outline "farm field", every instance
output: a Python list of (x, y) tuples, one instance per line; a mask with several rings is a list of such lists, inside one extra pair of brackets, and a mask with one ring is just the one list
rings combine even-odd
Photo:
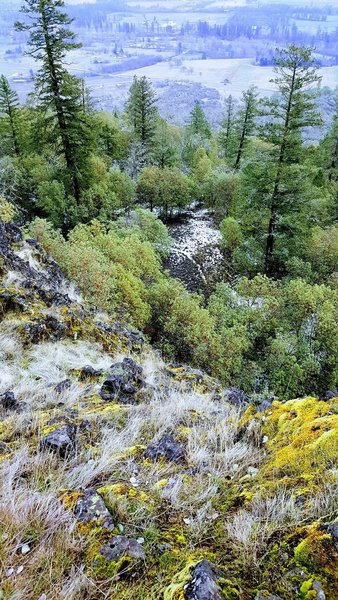
[[(206, 60), (184, 60), (181, 65), (165, 62), (139, 69), (134, 72), (129, 71), (119, 75), (119, 79), (130, 79), (135, 73), (139, 76), (146, 76), (155, 83), (169, 80), (176, 81), (187, 81), (200, 84), (217, 90), (222, 97), (232, 94), (236, 99), (251, 85), (256, 85), (261, 96), (273, 93), (275, 86), (269, 81), (273, 76), (273, 68), (253, 65), (251, 59), (208, 59)], [(324, 67), (319, 71), (322, 77), (322, 86), (334, 88), (338, 85), (338, 66)]]

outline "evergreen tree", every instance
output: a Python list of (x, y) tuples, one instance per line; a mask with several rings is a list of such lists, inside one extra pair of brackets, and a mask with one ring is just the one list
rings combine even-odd
[(227, 160), (232, 153), (233, 147), (234, 122), (235, 112), (234, 105), (234, 101), (231, 95), (229, 95), (225, 102), (226, 106), (226, 113), (221, 125), (221, 130), (219, 136), (219, 143), (221, 148), (222, 156)]
[(240, 166), (241, 159), (249, 137), (254, 133), (255, 127), (255, 121), (257, 114), (257, 92), (255, 86), (251, 86), (247, 91), (243, 92), (243, 99), (242, 97), (243, 107), (240, 109), (237, 120), (239, 129), (239, 142), (235, 161), (234, 168), (238, 169)]
[(11, 88), (8, 81), (4, 75), (0, 75), (0, 133), (3, 143), (1, 143), (4, 153), (9, 154), (13, 154), (19, 156), (21, 151), (20, 136), (20, 114), (19, 99), (17, 93), (13, 90)]
[(135, 142), (139, 145), (140, 152), (139, 161), (141, 167), (149, 163), (150, 154), (154, 146), (154, 142), (156, 131), (158, 112), (156, 104), (157, 100), (156, 95), (149, 81), (145, 76), (138, 78), (135, 75), (134, 80), (129, 92), (129, 97), (127, 102), (126, 111), (127, 118), (131, 126)]
[(212, 135), (211, 130), (209, 123), (201, 106), (199, 102), (196, 102), (194, 107), (190, 115), (190, 119), (189, 123), (188, 128), (191, 134), (201, 136), (199, 137), (210, 139)]
[[(299, 47), (292, 44), (285, 49), (278, 50), (274, 59), (276, 78), (272, 81), (278, 85), (279, 96), (266, 103), (269, 120), (264, 126), (264, 132), (263, 137), (268, 141), (273, 143), (276, 151), (275, 164), (275, 172), (272, 192), (270, 197), (269, 206), (270, 215), (266, 240), (264, 269), (266, 274), (272, 274), (272, 261), (279, 218), (291, 202), (300, 201), (295, 196), (296, 192), (293, 181), (288, 181), (287, 170), (288, 165), (296, 164), (300, 161), (302, 144), (301, 134), (304, 127), (320, 124), (320, 122), (313, 92), (308, 88), (319, 82), (320, 78), (317, 74), (317, 68), (312, 57), (312, 49), (308, 47)], [(291, 190), (287, 189), (290, 182)], [(290, 195), (291, 191), (293, 195), (292, 200)]]
[(69, 74), (65, 66), (66, 54), (82, 45), (75, 42), (75, 34), (68, 28), (72, 21), (64, 11), (64, 0), (25, 0), (22, 11), (28, 21), (16, 23), (16, 29), (20, 31), (27, 31), (29, 34), (27, 54), (37, 60), (40, 64), (35, 83), (35, 91), (38, 107), (44, 115), (45, 128), (49, 132), (51, 141), (56, 143), (65, 160), (70, 190), (78, 204), (80, 202), (81, 182), (81, 171), (84, 172), (85, 157), (89, 153), (91, 137), (83, 109), (84, 103), (83, 87), (79, 79)]
[(329, 149), (328, 164), (328, 177), (330, 182), (337, 181), (338, 179), (338, 97), (336, 100), (336, 112), (334, 116), (333, 123), (332, 127), (327, 139)]

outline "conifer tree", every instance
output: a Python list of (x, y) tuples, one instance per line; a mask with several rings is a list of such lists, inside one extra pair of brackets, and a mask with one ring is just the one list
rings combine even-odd
[(338, 179), (338, 97), (336, 100), (336, 112), (334, 116), (332, 127), (327, 137), (328, 155), (328, 177), (330, 182), (337, 181)]
[(20, 110), (18, 94), (13, 90), (12, 90), (8, 81), (4, 75), (0, 75), (0, 135), (3, 141), (2, 145), (5, 152), (9, 154), (13, 154), (19, 156), (21, 152), (20, 135)]
[(129, 96), (126, 108), (126, 116), (131, 126), (135, 142), (139, 144), (140, 150), (140, 158), (139, 156), (140, 168), (149, 163), (150, 154), (153, 148), (156, 131), (158, 112), (156, 104), (157, 100), (155, 92), (152, 88), (151, 84), (145, 76), (138, 78), (135, 75), (133, 83), (129, 91)]
[(21, 10), (25, 17), (25, 22), (16, 22), (17, 31), (27, 31), (29, 34), (27, 54), (39, 62), (40, 66), (35, 81), (35, 94), (38, 108), (44, 116), (45, 128), (50, 134), (51, 141), (56, 144), (65, 161), (67, 169), (67, 177), (70, 189), (77, 203), (80, 203), (81, 181), (81, 172), (84, 168), (85, 157), (88, 153), (91, 138), (83, 109), (83, 89), (79, 79), (69, 74), (65, 66), (66, 53), (82, 46), (75, 42), (75, 34), (68, 28), (72, 21), (64, 11), (64, 0), (26, 0)]
[[(304, 127), (321, 124), (313, 92), (310, 88), (320, 80), (312, 55), (312, 49), (308, 47), (301, 47), (291, 44), (285, 49), (278, 50), (274, 59), (276, 78), (272, 81), (278, 85), (279, 96), (266, 103), (268, 122), (264, 124), (264, 132), (263, 137), (274, 145), (276, 152), (274, 181), (269, 203), (270, 215), (266, 240), (264, 269), (266, 274), (272, 274), (272, 259), (274, 250), (279, 218), (281, 214), (290, 200), (288, 189), (287, 166), (299, 162), (301, 156), (302, 142), (301, 135)], [(293, 182), (290, 182), (294, 193), (295, 193)], [(298, 201), (294, 196), (293, 202)]]
[(255, 127), (255, 122), (257, 114), (257, 92), (255, 86), (251, 86), (247, 91), (243, 92), (243, 96), (242, 99), (243, 105), (239, 112), (237, 121), (239, 130), (239, 140), (234, 167), (236, 169), (240, 168), (241, 159), (249, 137), (254, 133)]
[(228, 159), (232, 152), (233, 146), (234, 122), (235, 112), (233, 96), (229, 95), (225, 102), (226, 106), (226, 110), (225, 115), (223, 121), (221, 125), (221, 130), (219, 136), (219, 143), (221, 148), (222, 154), (225, 159)]
[(202, 137), (202, 138), (206, 138), (210, 139), (212, 135), (211, 130), (209, 123), (201, 106), (199, 102), (197, 101), (190, 115), (190, 119), (188, 127), (190, 131), (193, 135), (198, 135)]

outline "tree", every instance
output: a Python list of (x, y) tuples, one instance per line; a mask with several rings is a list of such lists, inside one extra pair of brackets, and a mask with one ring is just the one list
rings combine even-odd
[(328, 161), (327, 160), (328, 173), (328, 177), (330, 182), (338, 180), (338, 98), (336, 98), (336, 112), (334, 116), (331, 130), (328, 135), (324, 141), (324, 143), (327, 147)]
[(152, 155), (153, 164), (162, 168), (178, 166), (179, 160), (179, 152), (180, 134), (178, 129), (168, 124), (165, 120), (160, 118), (157, 123), (156, 132), (154, 139), (154, 147)]
[(20, 110), (18, 94), (13, 90), (11, 88), (8, 81), (4, 75), (0, 75), (0, 135), (4, 142), (3, 147), (6, 154), (19, 156), (21, 151), (20, 136), (20, 117), (19, 112)]
[(308, 47), (298, 47), (292, 44), (285, 49), (278, 50), (274, 59), (276, 78), (272, 81), (278, 85), (279, 97), (266, 103), (268, 110), (269, 122), (264, 125), (265, 132), (263, 137), (274, 144), (276, 152), (275, 167), (275, 173), (272, 192), (270, 198), (270, 214), (266, 241), (264, 270), (266, 274), (272, 274), (272, 261), (279, 218), (289, 196), (288, 187), (288, 177), (284, 177), (288, 166), (299, 162), (301, 151), (301, 132), (304, 127), (319, 124), (320, 122), (313, 94), (309, 88), (319, 82), (320, 78), (317, 74), (317, 68), (312, 57), (312, 49)]
[(188, 128), (191, 134), (200, 136), (204, 138), (210, 139), (212, 136), (210, 127), (209, 123), (201, 106), (199, 102), (197, 101), (192, 111), (191, 111), (189, 123)]
[(243, 106), (240, 110), (238, 115), (239, 141), (234, 167), (237, 170), (240, 166), (241, 159), (249, 137), (254, 133), (255, 127), (255, 121), (257, 114), (257, 91), (255, 86), (251, 86), (247, 91), (243, 92)]
[(188, 204), (190, 200), (190, 187), (188, 178), (177, 168), (172, 168), (146, 167), (140, 174), (138, 180), (137, 191), (139, 200), (149, 206), (151, 210), (156, 207), (160, 208), (162, 214), (166, 217), (175, 209), (184, 209)]
[(235, 113), (234, 105), (234, 101), (231, 95), (229, 95), (225, 102), (226, 106), (226, 113), (221, 125), (221, 130), (219, 134), (219, 142), (222, 152), (222, 156), (227, 160), (232, 153), (233, 148), (234, 120), (234, 111)]
[(75, 34), (68, 28), (72, 21), (63, 10), (64, 6), (64, 0), (25, 0), (22, 11), (26, 18), (26, 22), (16, 22), (17, 31), (27, 31), (29, 34), (27, 54), (37, 60), (40, 64), (35, 83), (35, 94), (38, 106), (44, 116), (44, 123), (52, 141), (56, 143), (65, 160), (70, 190), (78, 204), (80, 202), (81, 178), (86, 155), (89, 153), (91, 136), (84, 112), (83, 93), (83, 88), (79, 79), (69, 74), (65, 66), (66, 54), (82, 45), (75, 42)]
[(140, 148), (139, 159), (140, 167), (147, 165), (149, 162), (149, 157), (154, 145), (158, 115), (158, 112), (156, 104), (157, 100), (155, 93), (149, 81), (145, 76), (138, 78), (135, 75), (133, 83), (129, 91), (129, 96), (126, 107), (126, 115), (132, 129), (134, 140), (139, 144)]

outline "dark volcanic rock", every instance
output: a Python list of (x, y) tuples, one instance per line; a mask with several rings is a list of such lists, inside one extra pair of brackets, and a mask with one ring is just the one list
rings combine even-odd
[(338, 521), (337, 523), (323, 524), (320, 528), (320, 529), (325, 531), (331, 535), (332, 536), (334, 545), (336, 550), (338, 551)]
[(88, 490), (78, 500), (74, 508), (74, 512), (78, 520), (86, 524), (88, 523), (95, 522), (97, 526), (102, 527), (110, 531), (114, 529), (115, 525), (111, 514), (105, 505), (103, 500), (99, 494), (94, 490)]
[(5, 228), (8, 239), (13, 243), (18, 243), (23, 240), (23, 236), (21, 231), (19, 227), (12, 223), (6, 223)]
[(93, 378), (100, 377), (104, 371), (100, 370), (95, 370), (92, 366), (88, 365), (83, 367), (80, 371), (80, 380), (83, 381)]
[(13, 392), (9, 391), (6, 392), (6, 393), (1, 396), (0, 397), (0, 407), (2, 407), (7, 410), (14, 410), (18, 409), (20, 405), (18, 401), (15, 397)]
[(130, 358), (126, 358), (120, 363), (113, 364), (110, 369), (110, 376), (105, 381), (102, 386), (100, 393), (103, 399), (107, 401), (116, 400), (122, 403), (133, 403), (137, 401), (135, 397), (136, 393), (142, 388), (146, 386), (142, 378), (142, 368)]
[(74, 453), (76, 445), (75, 440), (76, 430), (76, 426), (68, 424), (60, 428), (55, 430), (44, 437), (41, 442), (40, 447), (41, 450), (49, 450), (58, 454), (61, 458), (65, 458), (69, 456)]
[(54, 391), (59, 394), (60, 394), (71, 387), (71, 380), (69, 379), (65, 379), (57, 384), (54, 388)]
[(135, 562), (139, 561), (143, 561), (145, 558), (145, 553), (143, 548), (136, 540), (121, 536), (117, 536), (112, 539), (100, 549), (100, 553), (110, 562), (116, 562), (120, 561), (123, 557), (127, 557), (131, 558), (135, 560)]
[(0, 455), (8, 454), (10, 451), (10, 450), (9, 446), (4, 443), (5, 442), (0, 442)]
[(225, 600), (225, 597), (220, 587), (217, 582), (222, 576), (222, 572), (213, 565), (207, 561), (203, 560), (195, 566), (193, 576), (193, 578), (186, 588), (185, 596), (186, 600)]
[(23, 327), (23, 331), (27, 342), (34, 343), (38, 343), (45, 340), (58, 341), (66, 335), (67, 331), (67, 326), (60, 322), (52, 315), (47, 315), (46, 317), (42, 317), (27, 323)]
[(338, 391), (336, 390), (327, 390), (323, 396), (324, 397), (318, 398), (321, 400), (330, 400), (334, 398), (338, 398)]
[(270, 400), (264, 400), (258, 405), (257, 410), (259, 412), (263, 412), (268, 409), (272, 407), (272, 401)]
[(250, 403), (250, 399), (244, 391), (237, 388), (230, 388), (226, 391), (225, 400), (234, 406), (242, 411), (246, 410)]
[(183, 462), (185, 459), (185, 450), (183, 446), (175, 440), (171, 434), (165, 434), (159, 441), (152, 444), (146, 449), (144, 453), (144, 457), (149, 459), (153, 461), (163, 458), (173, 462)]

